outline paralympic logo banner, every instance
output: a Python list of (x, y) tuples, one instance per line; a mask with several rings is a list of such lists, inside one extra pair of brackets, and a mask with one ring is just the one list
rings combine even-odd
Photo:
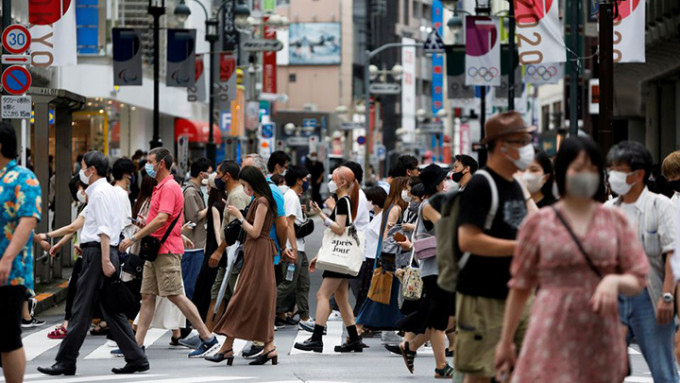
[(167, 29), (167, 66), (166, 85), (169, 87), (186, 87), (195, 86), (196, 80), (196, 56), (195, 51), (196, 29)]
[(465, 59), (466, 85), (489, 86), (501, 86), (501, 63), (499, 25), (499, 18), (475, 16), (466, 16), (466, 55)]
[(619, 14), (618, 18), (614, 20), (614, 62), (618, 63), (635, 62), (645, 62), (645, 2), (640, 0), (624, 0), (618, 3)]
[(113, 52), (114, 85), (121, 86), (138, 86), (142, 85), (143, 78), (142, 65), (141, 38), (138, 30), (131, 28), (113, 28), (112, 32)]
[(549, 63), (558, 63), (566, 61), (566, 51), (562, 32), (563, 28), (559, 18), (559, 2), (555, 0), (515, 0), (515, 10), (517, 41), (520, 63), (526, 65)]

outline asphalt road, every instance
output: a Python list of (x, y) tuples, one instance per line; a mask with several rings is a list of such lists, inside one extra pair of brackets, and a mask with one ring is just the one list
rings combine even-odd
[[(88, 336), (83, 345), (77, 367), (77, 375), (70, 377), (48, 377), (37, 372), (36, 367), (52, 365), (60, 342), (47, 339), (46, 335), (63, 318), (63, 305), (42, 314), (42, 318), (48, 322), (45, 326), (27, 331), (23, 334), (28, 360), (25, 381), (31, 383), (59, 382), (64, 383), (97, 382), (111, 382), (115, 383), (144, 382), (181, 383), (226, 381), (262, 383), (269, 382), (287, 383), (300, 382), (338, 383), (345, 382), (395, 382), (434, 381), (434, 360), (431, 350), (421, 350), (418, 354), (415, 373), (411, 375), (406, 369), (401, 356), (391, 355), (381, 346), (379, 338), (364, 340), (371, 347), (360, 354), (337, 354), (332, 351), (333, 346), (341, 343), (342, 322), (329, 322), (329, 334), (324, 338), (325, 349), (323, 354), (306, 353), (293, 349), (294, 342), (306, 339), (310, 334), (291, 327), (278, 330), (275, 334), (279, 355), (279, 365), (249, 366), (247, 360), (237, 358), (231, 368), (223, 364), (213, 364), (200, 359), (187, 359), (188, 349), (169, 346), (170, 332), (165, 330), (151, 330), (147, 339), (147, 354), (152, 367), (147, 373), (128, 376), (117, 376), (110, 373), (111, 368), (123, 366), (124, 360), (110, 356), (111, 348), (107, 346), (105, 337)], [(631, 350), (634, 375), (627, 382), (643, 383), (652, 382), (651, 375), (642, 357), (634, 346)], [(323, 235), (320, 229), (308, 239), (307, 247), (310, 258), (317, 252)], [(321, 272), (313, 273), (309, 300), (313, 309), (316, 305), (315, 294), (321, 282)], [(244, 342), (236, 341), (236, 352), (243, 348)]]

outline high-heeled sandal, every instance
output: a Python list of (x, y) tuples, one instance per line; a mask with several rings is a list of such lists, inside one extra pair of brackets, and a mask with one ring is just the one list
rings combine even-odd
[(445, 367), (441, 369), (435, 369), (435, 373), (434, 378), (439, 379), (449, 379), (453, 377), (454, 370), (453, 367), (446, 363)]
[[(218, 352), (212, 355), (208, 356), (207, 355), (204, 359), (211, 362), (218, 363), (222, 362), (227, 359), (227, 365), (232, 367), (234, 358), (233, 351), (234, 350), (230, 349), (222, 353)], [(225, 355), (231, 352), (231, 356), (229, 358)]]
[(413, 351), (410, 350), (409, 342), (405, 340), (403, 348), (400, 344), (400, 347), (401, 353), (407, 368), (413, 375), (414, 372), (414, 362), (416, 355), (417, 357), (417, 352)]
[(278, 363), (278, 354), (271, 357), (270, 358), (270, 354), (277, 350), (276, 349), (275, 347), (274, 349), (262, 354), (256, 358), (253, 362), (250, 363), (250, 365), (263, 365), (267, 363), (270, 359), (272, 361), (272, 365), (277, 365)]

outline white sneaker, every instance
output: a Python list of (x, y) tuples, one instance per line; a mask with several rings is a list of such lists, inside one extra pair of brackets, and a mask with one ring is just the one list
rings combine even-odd
[(118, 347), (117, 343), (113, 340), (108, 340), (106, 344), (107, 347), (116, 348)]
[(381, 334), (381, 344), (385, 345), (392, 344), (390, 345), (400, 344), (403, 339), (403, 338), (399, 336), (396, 332), (392, 331), (383, 331)]
[(333, 310), (329, 316), (328, 321), (342, 321), (342, 317), (340, 312), (336, 310)]

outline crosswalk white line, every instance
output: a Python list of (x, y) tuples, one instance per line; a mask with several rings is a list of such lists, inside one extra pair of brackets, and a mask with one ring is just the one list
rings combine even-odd
[[(106, 359), (117, 358), (111, 354), (111, 351), (115, 349), (106, 345), (107, 340), (103, 336), (105, 344), (96, 349), (85, 357), (85, 359)], [(167, 333), (171, 330), (164, 329), (160, 329), (150, 328), (147, 333), (144, 344), (147, 349)]]
[[(38, 374), (25, 374), (24, 376), (24, 380), (28, 380), (37, 378), (41, 377), (45, 377), (45, 375), (40, 373), (36, 373)], [(4, 376), (0, 374), (0, 382), (4, 382), (5, 380)]]
[(653, 379), (652, 378), (640, 377), (629, 377), (624, 380), (625, 383), (654, 383)]
[(631, 355), (642, 355), (641, 352), (638, 351), (631, 347), (629, 347), (628, 350), (628, 354)]
[[(130, 375), (118, 375), (108, 374), (110, 375), (87, 376), (77, 377), (55, 378), (48, 379), (42, 380), (31, 380), (30, 383), (52, 383), (56, 382), (61, 383), (72, 383), (91, 382), (112, 381), (130, 379)], [(166, 376), (161, 374), (144, 374), (138, 376), (146, 378), (154, 378)], [(46, 375), (42, 375), (43, 377)], [(152, 381), (156, 381), (155, 379)]]
[[(342, 336), (344, 324), (340, 321), (329, 321), (327, 324), (327, 335), (323, 336), (324, 346), (322, 355), (340, 355), (334, 351), (335, 346), (341, 345), (343, 341)], [(311, 333), (304, 330), (299, 330), (294, 343), (303, 342), (311, 336)], [(310, 354), (317, 354), (317, 353), (298, 350), (293, 347), (289, 354), (289, 355)]]
[(50, 328), (46, 328), (46, 329), (36, 332), (23, 338), (22, 339), (27, 361), (31, 361), (33, 360), (42, 354), (57, 346), (61, 343), (61, 340), (55, 339), (50, 339), (46, 336), (54, 329)]
[[(255, 379), (250, 377), (237, 377), (231, 376), (227, 377), (223, 376), (218, 376), (214, 377), (188, 377), (184, 378), (162, 379), (154, 379), (153, 382), (156, 383), (198, 383), (205, 382), (228, 381), (243, 381), (251, 379)], [(128, 383), (149, 383), (149, 381), (133, 381), (131, 382), (125, 382)]]

